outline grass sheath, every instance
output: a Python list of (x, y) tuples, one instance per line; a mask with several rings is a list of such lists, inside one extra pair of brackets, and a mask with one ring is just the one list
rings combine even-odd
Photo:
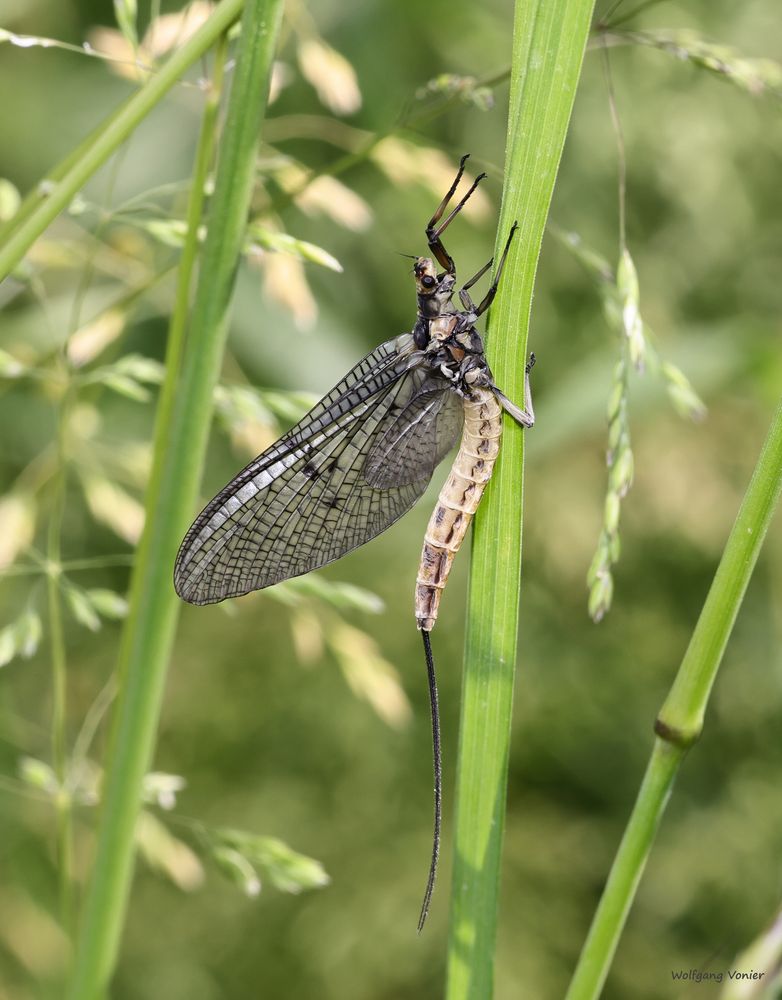
[[(212, 393), (219, 371), (227, 325), (227, 314), (243, 239), (254, 176), (257, 141), (265, 109), (269, 76), (279, 28), (282, 0), (246, 0), (224, 131), (219, 147), (215, 189), (208, 215), (208, 226), (181, 372), (174, 363), (167, 370), (157, 421), (152, 476), (146, 500), (146, 522), (131, 582), (129, 611), (119, 651), (119, 692), (113, 722), (95, 859), (87, 891), (68, 994), (71, 1000), (94, 1000), (105, 992), (116, 959), (133, 872), (135, 825), (141, 798), (143, 778), (152, 756), (167, 666), (179, 607), (171, 579), (176, 548), (195, 504), (212, 412)], [(237, 9), (235, 0), (226, 0), (216, 10)], [(169, 350), (176, 361), (179, 340), (173, 337)], [(193, 183), (194, 197), (199, 197), (204, 186)], [(185, 293), (180, 285), (180, 309)]]
[[(523, 469), (523, 434), (508, 421), (498, 464), (474, 524), (465, 655), (456, 801), (455, 843), (448, 965), (447, 1000), (491, 997), (508, 756), (518, 627)], [(514, 220), (519, 222), (520, 236), (514, 243), (489, 320), (488, 355), (498, 384), (513, 399), (522, 402), (530, 307), (541, 241), (578, 82), (592, 14), (593, 0), (518, 0), (515, 14), (504, 190), (497, 245), (500, 249)], [(545, 346), (538, 351), (545, 365)]]
[(687, 750), (700, 734), (708, 700), (720, 663), (782, 488), (782, 402), (777, 409), (760, 456), (681, 665), (655, 725), (657, 735), (643, 781), (568, 992), (566, 1000), (593, 1000), (600, 995), (676, 776)]

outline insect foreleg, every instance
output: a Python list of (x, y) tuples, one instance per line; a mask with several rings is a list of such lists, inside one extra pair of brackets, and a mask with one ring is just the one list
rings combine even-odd
[[(487, 310), (493, 301), (498, 289), (499, 283), (509, 251), (511, 243), (519, 225), (515, 221), (510, 232), (492, 283), (480, 304), (473, 310), (478, 317)], [(464, 287), (467, 288), (483, 274), (482, 270)]]
[(461, 159), (459, 168), (456, 176), (448, 191), (427, 225), (425, 231), (429, 247), (438, 262), (450, 274), (455, 274), (455, 263), (445, 248), (441, 240), (441, 235), (461, 210), (480, 182), (487, 175), (483, 172), (477, 177), (467, 192), (442, 223), (438, 225), (450, 202), (463, 175), (465, 164), (470, 154), (465, 154)]

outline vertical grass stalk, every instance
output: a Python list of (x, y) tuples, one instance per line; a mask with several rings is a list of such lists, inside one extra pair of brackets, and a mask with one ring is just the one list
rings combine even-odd
[[(456, 800), (455, 851), (449, 947), (447, 997), (451, 1000), (491, 997), (499, 888), (499, 878), (518, 623), (523, 469), (523, 434), (507, 420), (499, 462), (475, 522), (472, 549)], [(489, 319), (488, 356), (498, 385), (515, 401), (522, 402), (530, 307), (538, 257), (556, 175), (572, 109), (591, 20), (593, 0), (518, 0), (515, 14), (505, 178), (497, 247), (501, 247), (514, 220), (519, 221), (520, 233), (513, 246)], [(547, 364), (544, 343), (539, 348), (541, 363)]]
[(67, 658), (62, 613), (62, 595), (60, 587), (62, 552), (61, 541), (67, 481), (67, 454), (65, 440), (69, 415), (70, 390), (67, 386), (56, 410), (57, 442), (57, 466), (52, 489), (52, 503), (48, 521), (46, 566), (47, 598), (52, 670), (52, 761), (58, 787), (56, 800), (57, 852), (61, 924), (68, 936), (73, 933), (72, 882), (73, 878), (72, 805), (68, 768), (66, 725), (67, 695)]
[(600, 994), (678, 770), (688, 749), (700, 734), (708, 699), (726, 646), (782, 488), (782, 407), (780, 403), (686, 652), (670, 692), (663, 705), (655, 725), (657, 735), (645, 775), (567, 995), (567, 1000), (595, 1000)]
[[(131, 582), (130, 606), (119, 653), (120, 690), (115, 713), (105, 782), (96, 856), (86, 900), (68, 996), (73, 1000), (94, 1000), (106, 989), (116, 958), (133, 871), (135, 830), (144, 776), (152, 756), (166, 672), (179, 606), (172, 586), (172, 568), (177, 546), (195, 504), (212, 412), (212, 396), (222, 357), (230, 300), (242, 244), (253, 182), (257, 142), (266, 103), (269, 75), (279, 28), (282, 0), (247, 0), (222, 141), (188, 340), (172, 407), (162, 406), (156, 430), (152, 477), (146, 504), (147, 518)], [(163, 394), (170, 392), (176, 370), (168, 370)]]

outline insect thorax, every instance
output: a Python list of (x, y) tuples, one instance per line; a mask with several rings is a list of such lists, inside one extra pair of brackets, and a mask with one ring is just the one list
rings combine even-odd
[(469, 398), (473, 388), (491, 385), (492, 377), (485, 358), (482, 340), (475, 326), (477, 317), (474, 312), (455, 308), (451, 302), (455, 287), (455, 275), (451, 273), (436, 274), (433, 261), (428, 258), (418, 258), (414, 267), (417, 290), (417, 317), (413, 335), (414, 344), (424, 355), (426, 364), (449, 381), (459, 395)]
[(429, 339), (424, 351), (428, 364), (452, 383), (454, 390), (462, 396), (469, 397), (473, 388), (489, 386), (492, 382), (492, 376), (485, 357), (482, 340), (474, 324), (473, 313), (456, 311), (441, 315), (429, 321), (428, 326)]

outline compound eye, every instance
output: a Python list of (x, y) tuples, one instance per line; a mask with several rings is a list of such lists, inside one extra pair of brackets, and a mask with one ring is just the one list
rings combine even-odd
[(422, 285), (427, 288), (432, 288), (436, 282), (435, 278), (430, 275), (424, 275), (421, 280)]

